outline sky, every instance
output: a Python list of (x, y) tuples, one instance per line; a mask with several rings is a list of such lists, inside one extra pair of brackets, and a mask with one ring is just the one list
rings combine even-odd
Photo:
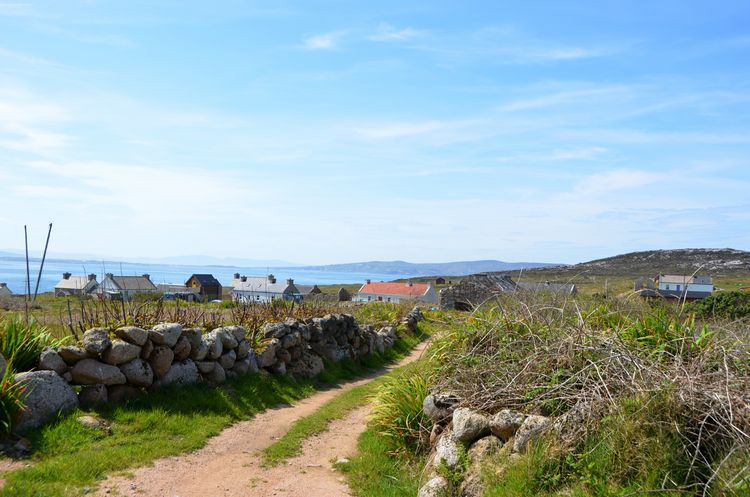
[(572, 263), (639, 250), (693, 247), (750, 248), (750, 4), (746, 1), (498, 1), (254, 2), (0, 0), (0, 250), (23, 248), (23, 224), (29, 225), (31, 245), (41, 249), (49, 221), (54, 224), (49, 254), (79, 253), (126, 258), (199, 254), (315, 264), (398, 259), (419, 262), (484, 259)]

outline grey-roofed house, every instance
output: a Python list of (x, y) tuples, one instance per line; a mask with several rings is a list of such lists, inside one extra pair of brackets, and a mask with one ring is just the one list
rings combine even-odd
[(165, 300), (176, 300), (178, 299), (190, 302), (196, 302), (201, 300), (199, 289), (189, 287), (185, 285), (177, 284), (158, 284), (157, 287), (158, 292), (162, 294)]
[(261, 303), (270, 302), (276, 300), (297, 301), (301, 301), (303, 297), (301, 292), (295, 285), (293, 279), (287, 279), (285, 283), (279, 283), (273, 274), (264, 277), (242, 276), (232, 289), (232, 299), (237, 302), (252, 303)]
[(317, 285), (305, 285), (295, 284), (295, 286), (299, 291), (303, 299), (312, 295), (317, 295), (323, 293)]
[(69, 272), (64, 272), (61, 280), (56, 285), (54, 289), (54, 293), (56, 297), (79, 297), (89, 295), (97, 291), (99, 284), (94, 273), (86, 276), (77, 276), (73, 275)]
[(660, 274), (652, 280), (648, 281), (641, 278), (636, 281), (636, 289), (642, 297), (649, 298), (656, 298), (654, 297), (690, 300), (699, 300), (708, 297), (713, 293), (714, 289), (711, 276), (705, 275), (668, 275)]
[(8, 288), (6, 283), (4, 282), (0, 282), (0, 298), (5, 297), (9, 297), (13, 294), (11, 290)]
[(151, 282), (149, 274), (144, 274), (140, 276), (117, 276), (112, 273), (107, 273), (99, 286), (98, 293), (104, 298), (120, 300), (130, 300), (136, 295), (158, 293), (157, 287)]

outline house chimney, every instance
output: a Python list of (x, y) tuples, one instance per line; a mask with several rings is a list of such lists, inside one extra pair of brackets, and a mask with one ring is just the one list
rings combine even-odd
[(91, 281), (95, 281), (96, 279), (96, 274), (92, 274), (94, 273), (88, 275), (88, 280)]
[(72, 274), (69, 272), (64, 272), (63, 275), (63, 279), (68, 280)]
[(240, 279), (242, 282), (246, 282), (247, 280), (247, 276), (241, 276)]
[(240, 273), (234, 273), (234, 279), (240, 279)]
[(0, 282), (0, 288), (4, 288), (8, 286), (7, 285), (5, 282)]
[(408, 288), (409, 287), (413, 286), (413, 282), (409, 281), (407, 283)]
[(366, 284), (370, 284), (371, 282), (371, 280), (369, 279), (364, 280), (366, 281)]
[(150, 274), (146, 273), (145, 273), (141, 276), (147, 279), (150, 279)]
[(294, 280), (291, 278), (290, 278), (286, 280), (288, 286), (292, 286), (294, 284)]
[(107, 273), (106, 272), (105, 277), (109, 278), (113, 278), (113, 273)]
[(267, 278), (270, 283), (276, 283), (276, 279), (274, 275), (273, 274), (269, 274)]

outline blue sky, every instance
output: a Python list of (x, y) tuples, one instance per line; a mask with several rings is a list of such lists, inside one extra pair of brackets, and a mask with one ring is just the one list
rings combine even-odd
[(477, 259), (576, 262), (635, 250), (688, 247), (750, 247), (750, 3), (722, 1), (331, 2), (0, 1), (0, 249), (22, 247), (23, 223), (32, 227), (32, 243), (42, 246), (47, 222), (55, 223), (50, 253), (83, 252), (115, 258), (199, 254), (314, 263), (401, 259), (419, 262)]

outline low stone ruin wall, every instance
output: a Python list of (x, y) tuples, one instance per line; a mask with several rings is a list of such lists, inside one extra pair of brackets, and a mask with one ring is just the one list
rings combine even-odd
[[(578, 406), (558, 418), (550, 418), (538, 415), (529, 415), (505, 409), (492, 415), (460, 406), (461, 400), (455, 396), (448, 394), (431, 394), (426, 397), (423, 404), (424, 413), (434, 422), (430, 440), (432, 451), (423, 474), (424, 480), (417, 497), (437, 497), (453, 493), (467, 497), (480, 497), (484, 491), (481, 476), (482, 462), (491, 456), (495, 462), (504, 458), (510, 460), (525, 452), (530, 442), (551, 431), (563, 441), (574, 437), (582, 422), (585, 405)], [(447, 470), (452, 475), (445, 475)]]
[[(16, 374), (16, 380), (25, 386), (25, 408), (16, 427), (17, 432), (42, 425), (59, 412), (73, 409), (78, 406), (89, 408), (105, 402), (120, 402), (134, 398), (147, 391), (170, 385), (184, 385), (203, 382), (215, 385), (223, 383), (229, 377), (258, 373), (262, 368), (274, 374), (291, 374), (303, 378), (312, 378), (324, 370), (324, 359), (333, 362), (360, 357), (392, 347), (398, 338), (396, 326), (387, 326), (377, 330), (370, 326), (360, 327), (352, 315), (342, 314), (302, 321), (289, 319), (281, 323), (267, 324), (263, 331), (263, 339), (257, 351), (251, 346), (245, 329), (240, 326), (225, 326), (208, 332), (174, 323), (161, 323), (148, 330), (128, 325), (112, 331), (102, 328), (86, 330), (81, 344), (45, 349), (41, 355), (37, 371)], [(422, 314), (415, 308), (403, 322), (413, 330)], [(80, 387), (79, 393), (71, 385)]]

